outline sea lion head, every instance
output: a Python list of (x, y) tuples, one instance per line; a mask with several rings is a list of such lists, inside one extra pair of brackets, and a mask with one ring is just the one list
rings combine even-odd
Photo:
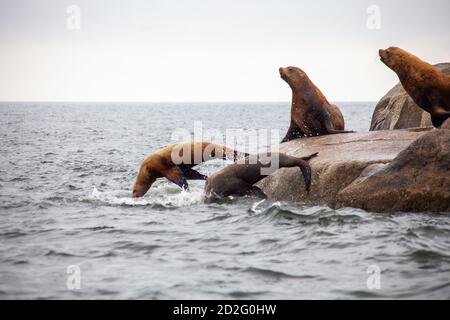
[(290, 87), (294, 90), (300, 86), (300, 85), (306, 81), (309, 81), (309, 79), (305, 72), (301, 69), (297, 67), (291, 66), (285, 68), (281, 67), (279, 69), (280, 75), (282, 79), (288, 83)]
[(384, 64), (390, 68), (395, 71), (401, 66), (402, 62), (406, 60), (410, 55), (409, 53), (402, 49), (397, 47), (390, 47), (386, 49), (380, 49), (379, 52), (380, 59)]
[(134, 198), (140, 197), (144, 196), (154, 182), (155, 182), (156, 178), (152, 172), (145, 166), (141, 166), (133, 186), (132, 194)]

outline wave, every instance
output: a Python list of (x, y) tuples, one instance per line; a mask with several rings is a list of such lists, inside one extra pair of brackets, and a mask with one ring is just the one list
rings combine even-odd
[(264, 291), (244, 291), (239, 290), (235, 291), (232, 291), (228, 293), (232, 298), (239, 299), (247, 298), (251, 297), (258, 296), (266, 294), (266, 292)]
[(81, 256), (77, 255), (74, 254), (61, 251), (54, 250), (50, 249), (45, 255), (46, 256), (52, 256), (69, 257), (79, 257)]
[(28, 234), (26, 233), (21, 231), (17, 231), (11, 230), (13, 231), (8, 231), (0, 233), (0, 237), (5, 238), (14, 238), (18, 237), (25, 236)]
[[(341, 212), (326, 207), (318, 206), (294, 208), (286, 204), (280, 202), (270, 203), (268, 207), (263, 207), (263, 200), (254, 204), (251, 209), (248, 210), (252, 218), (260, 219), (261, 222), (270, 221), (293, 221), (303, 224), (309, 224), (325, 226), (332, 224), (347, 224), (358, 223), (364, 221), (363, 217), (355, 212), (356, 213)], [(260, 206), (263, 208), (258, 208)]]
[(167, 208), (190, 206), (201, 202), (202, 191), (201, 189), (188, 191), (178, 189), (168, 185), (161, 185), (155, 187), (145, 196), (141, 198), (132, 198), (130, 192), (130, 191), (117, 190), (109, 191), (100, 191), (94, 185), (92, 192), (87, 198), (81, 200), (86, 200), (89, 202), (98, 202), (102, 204), (116, 206), (147, 206)]
[(295, 275), (283, 272), (264, 268), (254, 267), (248, 267), (242, 271), (266, 277), (279, 279), (284, 278), (292, 278), (309, 279), (313, 279), (316, 277), (312, 275)]
[(424, 262), (444, 260), (449, 258), (449, 256), (436, 250), (426, 249), (414, 249), (416, 250), (412, 250), (406, 255), (412, 258), (414, 260), (420, 262)]
[(123, 241), (119, 241), (119, 242), (114, 243), (114, 249), (117, 250), (128, 250), (138, 252), (151, 253), (157, 249), (162, 247), (158, 245), (154, 245), (142, 242)]

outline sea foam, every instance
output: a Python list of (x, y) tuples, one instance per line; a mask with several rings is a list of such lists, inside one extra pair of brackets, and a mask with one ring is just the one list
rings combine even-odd
[(88, 198), (90, 201), (97, 201), (108, 205), (139, 206), (160, 205), (166, 207), (182, 207), (197, 204), (201, 202), (202, 190), (197, 190), (187, 191), (179, 189), (179, 190), (167, 185), (160, 185), (151, 189), (144, 197), (138, 198), (132, 198), (130, 191), (118, 190), (109, 190), (101, 191), (94, 186), (92, 191)]

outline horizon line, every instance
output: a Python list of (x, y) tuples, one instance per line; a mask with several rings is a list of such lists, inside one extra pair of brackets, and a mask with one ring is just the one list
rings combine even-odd
[[(122, 100), (118, 101), (98, 100), (0, 100), (0, 103), (290, 103), (292, 100), (225, 100), (197, 101), (193, 100), (179, 101), (130, 101)], [(380, 100), (330, 100), (328, 101), (336, 103), (341, 102), (377, 102)]]

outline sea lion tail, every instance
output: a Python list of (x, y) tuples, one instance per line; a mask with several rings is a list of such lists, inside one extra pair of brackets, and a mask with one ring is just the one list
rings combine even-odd
[(300, 158), (299, 159), (298, 167), (299, 167), (302, 173), (304, 179), (305, 187), (305, 191), (309, 191), (311, 183), (311, 173), (312, 171), (310, 166), (308, 162), (311, 158), (315, 157), (318, 155), (318, 151), (308, 156)]
[(311, 183), (311, 168), (307, 162), (303, 162), (305, 163), (299, 165), (299, 167), (302, 173), (304, 180), (305, 186), (305, 190), (308, 191), (309, 191)]
[(316, 152), (308, 156), (300, 158), (303, 159), (301, 160), (308, 161), (312, 158), (317, 156), (319, 152)]

